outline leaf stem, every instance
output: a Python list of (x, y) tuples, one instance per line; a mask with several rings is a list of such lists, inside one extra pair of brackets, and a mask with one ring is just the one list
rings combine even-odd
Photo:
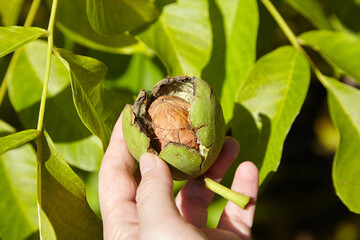
[[(18, 51), (15, 51), (10, 61), (8, 68), (1, 85), (0, 90), (0, 107), (1, 105), (6, 93), (8, 80), (9, 76), (9, 70), (13, 68), (16, 61), (18, 57)], [(36, 15), (38, 9), (41, 2), (41, 0), (33, 0), (29, 11), (24, 24), (24, 27), (30, 27), (32, 24)]]
[(245, 209), (250, 200), (250, 197), (241, 194), (233, 191), (224, 186), (217, 182), (207, 177), (204, 177), (205, 187), (216, 193), (221, 196), (231, 201), (240, 207), (240, 208)]
[(51, 60), (52, 54), (54, 35), (54, 26), (57, 7), (58, 0), (53, 0), (48, 28), (48, 42), (46, 63), (46, 67), (44, 81), (42, 94), (41, 98), (39, 114), (38, 121), (37, 130), (42, 131), (43, 129), (43, 124), (45, 109), (46, 101), (48, 86), (50, 75)]
[(261, 0), (261, 1), (275, 20), (286, 36), (295, 49), (300, 50), (307, 59), (314, 73), (317, 77), (320, 82), (325, 86), (326, 86), (325, 75), (323, 75), (319, 69), (306, 52), (301, 45), (298, 40), (295, 34), (294, 33), (277, 10), (271, 2), (270, 0)]
[[(54, 35), (54, 29), (55, 19), (57, 8), (58, 0), (53, 0), (48, 27), (48, 41), (47, 50), (46, 67), (44, 81), (43, 88), (40, 105), (37, 130), (41, 132), (38, 136), (37, 141), (37, 186), (38, 200), (38, 210), (40, 213), (42, 203), (42, 180), (43, 152), (43, 136), (45, 138), (43, 125), (45, 109), (47, 93), (50, 74), (51, 60), (53, 47)], [(40, 214), (38, 215), (40, 223)], [(40, 234), (41, 236), (41, 229)]]
[(41, 0), (33, 0), (33, 2), (32, 3), (29, 11), (24, 24), (24, 27), (30, 27), (32, 25), (36, 15), (38, 9), (41, 2)]

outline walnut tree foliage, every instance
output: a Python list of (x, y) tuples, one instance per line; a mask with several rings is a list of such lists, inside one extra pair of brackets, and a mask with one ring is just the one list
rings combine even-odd
[[(239, 141), (241, 148), (236, 164), (248, 160), (253, 161), (260, 170), (260, 184), (278, 169), (285, 140), (304, 103), (310, 84), (311, 77), (325, 87), (331, 120), (340, 135), (332, 165), (332, 180), (337, 195), (350, 212), (360, 213), (360, 89), (360, 1), (312, 0), (285, 0), (281, 3), (296, 11), (311, 25), (310, 30), (294, 33), (296, 22), (289, 26), (281, 15), (269, 0), (117, 0), (58, 0), (48, 1), (34, 0), (30, 8), (21, 0), (0, 0), (0, 73), (1, 79), (0, 106), (9, 106), (0, 114), (0, 217), (0, 235), (0, 239), (24, 239), (30, 236), (41, 236), (45, 239), (102, 239), (102, 221), (96, 214), (96, 176), (114, 124), (126, 104), (132, 102), (140, 89), (149, 89), (166, 76), (186, 75), (200, 77), (211, 84), (221, 102), (229, 133)], [(261, 51), (257, 47), (267, 45), (259, 35), (276, 33), (263, 33), (259, 26), (259, 6), (264, 5), (276, 21), (285, 39), (278, 48)], [(324, 72), (308, 52), (316, 52), (331, 70)], [(18, 120), (12, 122), (4, 114), (14, 111)]]

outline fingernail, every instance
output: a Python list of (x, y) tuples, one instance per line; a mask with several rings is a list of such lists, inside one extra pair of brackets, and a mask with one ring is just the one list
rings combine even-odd
[(152, 169), (156, 166), (156, 160), (154, 156), (152, 154), (148, 153), (144, 153), (140, 158), (140, 167), (141, 175), (143, 175), (147, 172)]

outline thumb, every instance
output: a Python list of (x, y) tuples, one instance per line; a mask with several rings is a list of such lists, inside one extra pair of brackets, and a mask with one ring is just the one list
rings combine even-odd
[(176, 221), (182, 218), (181, 217), (176, 207), (173, 192), (173, 183), (170, 171), (166, 163), (157, 156), (150, 153), (144, 153), (140, 159), (140, 170), (142, 177), (141, 181), (137, 190), (136, 196), (137, 208), (138, 211), (140, 228), (145, 227), (149, 227), (153, 230), (159, 226), (163, 222)]
[(166, 163), (157, 156), (149, 153), (145, 153), (140, 158), (140, 170), (142, 178), (136, 193), (137, 208), (139, 220), (139, 239), (205, 239), (205, 235), (199, 230), (192, 225), (186, 222), (181, 216), (175, 204), (173, 193), (173, 183), (170, 171)]

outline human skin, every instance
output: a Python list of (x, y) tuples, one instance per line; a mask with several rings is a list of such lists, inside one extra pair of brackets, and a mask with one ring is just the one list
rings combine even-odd
[[(104, 239), (241, 239), (250, 240), (258, 189), (258, 170), (252, 162), (244, 162), (238, 166), (231, 188), (232, 190), (251, 197), (250, 202), (245, 210), (229, 201), (224, 209), (217, 228), (213, 229), (206, 228), (207, 214), (207, 209), (211, 202), (214, 195), (211, 191), (205, 188), (195, 179), (190, 179), (181, 190), (175, 200), (173, 194), (173, 181), (167, 164), (154, 154), (146, 153), (142, 155), (139, 161), (139, 171), (135, 171), (136, 161), (127, 150), (122, 131), (122, 117), (121, 115), (114, 128), (110, 142), (103, 159), (99, 174), (99, 197), (104, 229)], [(239, 146), (235, 139), (227, 137), (217, 160), (205, 175), (219, 182), (236, 157), (239, 151)]]

